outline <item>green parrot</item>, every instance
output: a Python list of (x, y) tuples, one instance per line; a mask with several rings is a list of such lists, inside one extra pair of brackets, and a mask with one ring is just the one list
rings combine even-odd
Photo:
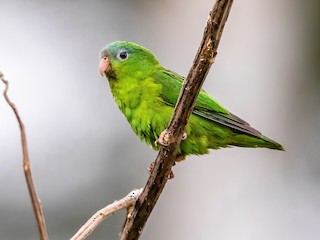
[[(163, 67), (149, 50), (137, 44), (124, 41), (116, 41), (103, 48), (100, 54), (100, 63), (99, 68), (101, 75), (107, 77), (112, 93), (116, 103), (129, 122), (133, 130), (140, 139), (144, 141), (154, 149), (158, 151), (159, 147), (157, 140), (164, 129), (166, 129), (173, 113), (184, 78), (176, 73)], [(199, 155), (208, 153), (210, 149), (218, 149), (233, 146), (254, 148), (259, 147), (280, 150), (285, 150), (280, 144), (264, 136), (245, 121), (230, 112), (216, 101), (205, 91), (201, 90), (198, 96), (192, 113), (185, 130), (186, 139), (182, 141), (177, 153), (176, 161), (181, 161), (188, 155), (192, 154)]]

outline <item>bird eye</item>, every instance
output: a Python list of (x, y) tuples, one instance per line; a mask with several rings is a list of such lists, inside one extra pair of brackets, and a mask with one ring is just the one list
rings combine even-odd
[(121, 61), (123, 61), (127, 59), (129, 55), (127, 51), (122, 51), (118, 54), (117, 58)]

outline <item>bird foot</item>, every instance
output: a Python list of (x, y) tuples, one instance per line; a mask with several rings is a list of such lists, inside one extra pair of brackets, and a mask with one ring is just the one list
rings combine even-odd
[(162, 132), (161, 133), (159, 137), (156, 141), (156, 144), (159, 144), (163, 146), (169, 146), (170, 142), (171, 144), (170, 139), (170, 135), (168, 130), (166, 129)]
[[(156, 145), (159, 144), (163, 146), (169, 146), (174, 140), (172, 138), (171, 134), (166, 128), (160, 135), (158, 139), (155, 142)], [(187, 133), (184, 133), (181, 140), (183, 141), (183, 140), (187, 139)]]
[[(148, 168), (148, 172), (150, 176), (151, 175), (154, 168), (154, 164), (156, 163), (152, 162)], [(168, 179), (173, 179), (175, 176), (172, 170), (171, 170), (168, 176)], [(175, 165), (175, 161), (173, 165), (174, 166)]]

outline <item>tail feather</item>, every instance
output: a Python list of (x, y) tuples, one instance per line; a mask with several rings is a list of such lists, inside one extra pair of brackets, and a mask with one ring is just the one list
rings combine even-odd
[(265, 141), (268, 145), (267, 148), (274, 149), (278, 150), (285, 151), (284, 147), (282, 145), (275, 141), (265, 136), (261, 135), (260, 138)]
[(267, 137), (262, 135), (258, 137), (255, 137), (243, 134), (238, 134), (240, 135), (233, 136), (230, 145), (242, 147), (251, 147), (255, 148), (259, 147), (272, 149), (277, 150), (285, 151), (284, 147), (280, 144), (273, 140)]

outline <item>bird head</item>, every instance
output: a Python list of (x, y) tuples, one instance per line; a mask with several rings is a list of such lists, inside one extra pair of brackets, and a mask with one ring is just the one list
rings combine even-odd
[(153, 54), (147, 49), (137, 44), (129, 42), (123, 41), (117, 41), (107, 45), (101, 50), (100, 55), (100, 59), (99, 70), (101, 75), (106, 77), (110, 80), (116, 79), (122, 76), (135, 76), (135, 74), (146, 74), (152, 69), (159, 64), (157, 60)]

